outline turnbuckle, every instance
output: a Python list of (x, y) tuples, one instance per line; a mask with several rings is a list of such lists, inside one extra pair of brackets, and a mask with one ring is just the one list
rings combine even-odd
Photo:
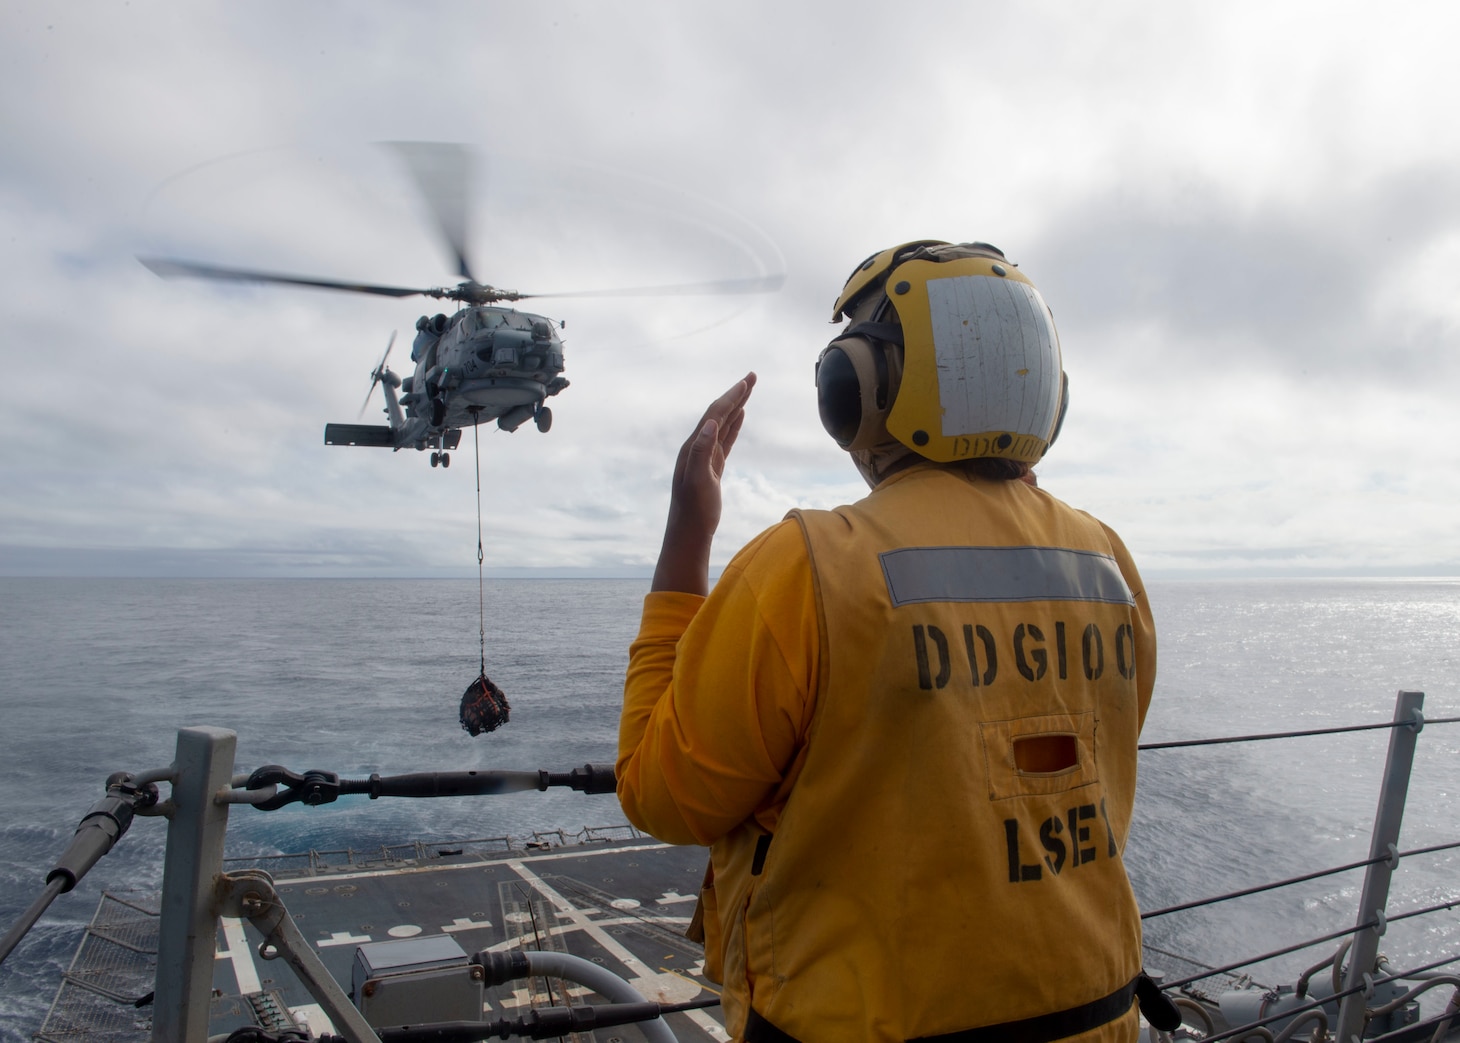
[(313, 807), (333, 802), (342, 794), (341, 778), (337, 773), (315, 769), (308, 770), (301, 774), (279, 765), (266, 765), (257, 769), (248, 777), (244, 789), (257, 790), (272, 786), (284, 787), (273, 796), (254, 805), (261, 810), (275, 810), (295, 801), (300, 801)]

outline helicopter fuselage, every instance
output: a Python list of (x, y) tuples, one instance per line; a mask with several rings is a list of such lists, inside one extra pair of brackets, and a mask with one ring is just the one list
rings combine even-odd
[(503, 430), (512, 430), (536, 416), (544, 400), (565, 388), (563, 349), (556, 323), (544, 317), (502, 306), (467, 306), (451, 316), (420, 317), (411, 353), (417, 367), (409, 382), (403, 382), (401, 402), (407, 419), (426, 418), (433, 434), (444, 428), (464, 428), (495, 419)]
[(403, 380), (382, 365), (374, 376), (384, 387), (389, 426), (331, 424), (326, 427), (326, 443), (434, 450), (433, 465), (459, 442), (461, 429), (494, 420), (502, 430), (511, 431), (533, 419), (540, 431), (548, 431), (552, 414), (542, 403), (570, 384), (561, 374), (564, 368), (563, 347), (558, 331), (562, 324), (539, 315), (493, 305), (471, 305), (451, 315), (421, 316), (416, 325), (417, 333), (412, 346), (413, 374)]

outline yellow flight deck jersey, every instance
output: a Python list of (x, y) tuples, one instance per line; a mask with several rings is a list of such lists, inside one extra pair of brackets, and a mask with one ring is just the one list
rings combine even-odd
[(1135, 793), (1137, 738), (1151, 697), (1156, 655), (1150, 611), (1138, 573), (1119, 538), (1097, 520), (1022, 482), (985, 480), (929, 463), (896, 473), (859, 503), (831, 511), (796, 511), (741, 550), (706, 599), (682, 593), (650, 593), (630, 655), (617, 765), (619, 796), (630, 821), (667, 842), (710, 845), (714, 879), (704, 893), (707, 974), (723, 982), (727, 1028), (738, 1037), (807, 1041), (908, 1041), (995, 1026), (978, 1043), (1035, 1039), (1134, 1040), (1138, 1028), (1129, 990), (1141, 964), (1139, 914), (1121, 860)]

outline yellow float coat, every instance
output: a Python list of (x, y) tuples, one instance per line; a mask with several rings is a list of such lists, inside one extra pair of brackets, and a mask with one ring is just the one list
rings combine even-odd
[[(1154, 633), (1142, 583), (1119, 537), (1095, 519), (1022, 482), (989, 482), (946, 467), (918, 466), (890, 477), (860, 503), (828, 512), (795, 512), (739, 552), (709, 596), (651, 593), (630, 655), (617, 765), (620, 799), (631, 822), (664, 840), (711, 846), (714, 884), (705, 893), (706, 968), (725, 985), (726, 1026), (739, 1038), (750, 1007), (800, 1041), (907, 1040), (1075, 1008), (1113, 993), (1137, 975), (1141, 960), (1138, 911), (1120, 860), (1134, 797), (1138, 737), (1156, 672)], [(1080, 1040), (1134, 1039), (1135, 1009)]]

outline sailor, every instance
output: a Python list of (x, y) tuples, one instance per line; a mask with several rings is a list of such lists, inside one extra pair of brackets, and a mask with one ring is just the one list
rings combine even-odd
[(848, 322), (816, 362), (821, 421), (873, 490), (862, 501), (830, 511), (795, 510), (740, 551), (709, 591), (708, 555), (721, 510), (719, 483), (756, 379), (751, 373), (713, 403), (678, 455), (664, 543), (628, 667), (617, 764), (619, 796), (630, 821), (662, 840), (712, 849), (701, 905), (707, 977), (723, 983), (727, 1030), (745, 1041), (943, 1040), (988, 1043), (1136, 1040), (1141, 924), (1122, 860), (1135, 791), (1137, 740), (1152, 694), (1156, 655), (1150, 608), (1135, 564), (1112, 529), (1024, 480), (1060, 430), (1068, 391), (1052, 314), (1030, 280), (994, 246), (919, 240), (877, 253), (856, 268), (835, 304), (833, 319)]

